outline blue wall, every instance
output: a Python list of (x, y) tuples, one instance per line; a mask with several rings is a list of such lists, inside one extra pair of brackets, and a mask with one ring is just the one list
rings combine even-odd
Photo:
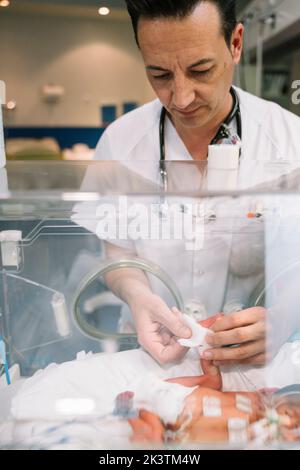
[(5, 139), (12, 138), (37, 138), (52, 137), (56, 139), (60, 145), (61, 149), (70, 148), (75, 144), (80, 143), (85, 143), (91, 148), (95, 148), (98, 141), (105, 129), (102, 127), (5, 127), (4, 131), (5, 135)]

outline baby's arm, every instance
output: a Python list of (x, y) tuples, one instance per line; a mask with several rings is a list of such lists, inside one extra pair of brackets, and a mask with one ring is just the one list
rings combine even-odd
[(198, 386), (202, 387), (209, 388), (216, 390), (222, 390), (222, 377), (219, 368), (212, 363), (212, 362), (207, 360), (201, 359), (200, 361), (202, 370), (204, 375), (198, 376), (193, 376), (168, 379), (167, 382), (172, 383), (176, 383), (182, 385), (186, 387), (194, 387)]

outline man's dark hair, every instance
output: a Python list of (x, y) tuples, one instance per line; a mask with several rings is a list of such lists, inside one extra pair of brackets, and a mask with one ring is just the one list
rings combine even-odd
[(221, 17), (223, 31), (226, 42), (229, 48), (232, 34), (237, 24), (236, 13), (236, 0), (125, 0), (127, 5), (128, 12), (131, 18), (137, 44), (138, 44), (138, 23), (140, 18), (154, 19), (161, 18), (175, 18), (182, 19), (192, 13), (197, 6), (199, 4), (204, 1), (212, 3), (216, 5), (220, 13)]

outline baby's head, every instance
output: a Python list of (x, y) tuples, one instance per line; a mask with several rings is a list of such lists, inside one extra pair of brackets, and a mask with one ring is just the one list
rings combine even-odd
[[(276, 410), (279, 416), (285, 417), (284, 423), (284, 427), (288, 429), (300, 429), (300, 385), (296, 384), (282, 389), (275, 392), (274, 397), (274, 402)], [(300, 438), (300, 435), (297, 435), (298, 439)]]

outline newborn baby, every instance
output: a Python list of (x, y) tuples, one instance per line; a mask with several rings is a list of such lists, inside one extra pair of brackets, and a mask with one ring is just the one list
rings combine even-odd
[(300, 439), (300, 387), (297, 394), (293, 396), (283, 394), (279, 400), (274, 396), (273, 404), (270, 408), (265, 404), (269, 402), (273, 392), (266, 390), (255, 392), (221, 392), (222, 380), (217, 368), (207, 361), (202, 360), (201, 365), (205, 374), (200, 377), (187, 377), (168, 380), (170, 382), (193, 387), (198, 380), (199, 385), (185, 398), (182, 410), (175, 423), (169, 423), (161, 419), (159, 415), (143, 409), (139, 410), (138, 416), (128, 419), (133, 431), (133, 440), (137, 442), (160, 443), (166, 442), (199, 444), (204, 443), (228, 443), (234, 447), (245, 447), (250, 440), (260, 446), (272, 442), (280, 437), (282, 440), (295, 441)]
[[(264, 390), (252, 392), (222, 392), (222, 378), (219, 368), (209, 361), (200, 359), (203, 375), (192, 377), (184, 377), (169, 379), (166, 382), (194, 388), (186, 397), (182, 404), (182, 408), (175, 422), (169, 422), (166, 418), (146, 409), (140, 409), (137, 416), (128, 419), (133, 431), (133, 440), (139, 442), (151, 442), (160, 443), (167, 442), (184, 443), (228, 443), (235, 447), (244, 447), (251, 439), (261, 445), (277, 438), (279, 434), (285, 439), (292, 440), (299, 438), (299, 433), (290, 431), (300, 426), (300, 393), (297, 401), (291, 404), (290, 400), (275, 400), (271, 409), (267, 405), (274, 391)], [(217, 317), (201, 322), (202, 327), (210, 327)], [(161, 404), (161, 408), (170, 406), (169, 398)], [(196, 338), (196, 334), (192, 335)]]
[[(294, 345), (290, 344), (283, 347), (274, 360), (267, 366), (260, 368), (246, 366), (241, 370), (227, 370), (222, 366), (221, 371), (210, 362), (199, 360), (199, 352), (196, 347), (190, 350), (181, 363), (161, 366), (148, 354), (141, 349), (113, 353), (89, 354), (79, 353), (76, 360), (58, 364), (51, 364), (24, 380), (12, 398), (9, 413), (14, 423), (14, 440), (35, 439), (40, 443), (45, 439), (45, 429), (53, 429), (53, 423), (63, 424), (60, 437), (65, 436), (66, 429), (64, 423), (68, 422), (67, 431), (71, 436), (71, 423), (80, 438), (80, 443), (88, 437), (89, 441), (87, 445), (93, 448), (100, 445), (104, 448), (128, 448), (130, 438), (141, 442), (176, 442), (231, 442), (240, 445), (253, 433), (254, 437), (262, 432), (268, 436), (269, 430), (268, 422), (279, 420), (270, 415), (265, 423), (266, 407), (262, 409), (261, 405), (265, 400), (264, 395), (256, 390), (271, 386), (279, 388), (299, 381), (299, 363), (291, 361)], [(116, 406), (116, 398), (125, 391), (130, 391), (120, 401), (122, 412)], [(7, 425), (2, 432), (0, 424), (0, 439), (7, 436)], [(210, 328), (211, 319), (201, 325), (205, 328)], [(256, 425), (258, 419), (258, 429), (250, 429), (252, 421)], [(0, 392), (0, 413), (4, 402)], [(286, 430), (290, 431), (291, 423), (287, 423)], [(280, 414), (285, 414), (280, 408)]]
[(163, 422), (157, 414), (141, 408), (137, 417), (129, 418), (129, 422), (133, 430), (133, 440), (140, 442), (164, 442), (168, 441), (197, 443), (206, 442), (227, 442), (244, 444), (248, 437), (247, 425), (264, 417), (264, 407), (263, 402), (259, 394), (255, 392), (222, 392), (222, 379), (218, 368), (206, 360), (201, 360), (201, 366), (204, 373), (201, 377), (185, 377), (167, 380), (167, 382), (175, 383), (193, 388), (191, 392), (184, 400), (182, 409), (175, 423)]

